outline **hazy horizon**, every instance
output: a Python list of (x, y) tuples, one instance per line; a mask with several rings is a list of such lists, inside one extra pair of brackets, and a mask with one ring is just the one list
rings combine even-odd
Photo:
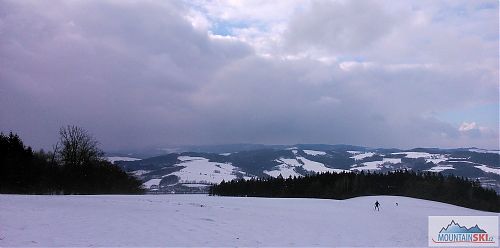
[(234, 144), (350, 144), (369, 147), (398, 148), (434, 147), (445, 148), (474, 147), (499, 150), (499, 1), (455, 1), (252, 1), (29, 1), (0, 0), (0, 132), (16, 132), (29, 147), (49, 149), (57, 141), (59, 128), (66, 125), (77, 125), (89, 131), (106, 151), (187, 145)]

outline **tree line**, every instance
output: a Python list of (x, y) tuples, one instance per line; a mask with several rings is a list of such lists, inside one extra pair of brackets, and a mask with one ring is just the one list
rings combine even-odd
[(325, 173), (308, 175), (303, 177), (290, 177), (286, 179), (280, 175), (276, 178), (271, 177), (233, 180), (228, 182), (224, 181), (211, 187), (209, 191), (210, 195), (231, 196), (273, 197), (296, 198), (311, 198), (344, 199), (362, 196), (379, 195), (387, 195), (404, 196), (441, 202), (469, 208), (487, 211), (500, 212), (500, 197), (494, 190), (481, 187), (479, 181), (451, 175), (445, 176), (439, 173), (400, 170), (386, 173), (372, 173), (368, 172), (350, 173), (346, 172), (340, 173)]
[(117, 166), (107, 161), (103, 157), (104, 153), (99, 149), (97, 141), (85, 130), (76, 126), (67, 126), (60, 129), (60, 139), (54, 146), (52, 152), (46, 152), (42, 150), (35, 152), (31, 147), (25, 146), (19, 135), (11, 133), (7, 135), (0, 132), (0, 193), (31, 194), (138, 194), (144, 192), (141, 181), (123, 171)]

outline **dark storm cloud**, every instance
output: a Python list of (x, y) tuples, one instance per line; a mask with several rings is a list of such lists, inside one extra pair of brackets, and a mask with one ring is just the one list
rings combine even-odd
[[(291, 18), (283, 34), (283, 46), (277, 52), (291, 52), (288, 57), (281, 54), (261, 55), (256, 49), (261, 44), (235, 37), (214, 36), (190, 22), (192, 9), (180, 2), (98, 1), (63, 1), (58, 4), (38, 1), (5, 1), (0, 3), (0, 131), (15, 131), (36, 147), (48, 147), (57, 140), (57, 129), (64, 124), (77, 124), (90, 130), (106, 149), (131, 148), (177, 144), (266, 143), (343, 143), (390, 147), (479, 145), (493, 147), (498, 145), (498, 131), (476, 128), (483, 135), (467, 135), (451, 124), (436, 118), (433, 113), (483, 102), (498, 101), (498, 68), (498, 62), (486, 51), (496, 42), (469, 34), (447, 45), (458, 32), (452, 32), (424, 42), (414, 41), (440, 33), (447, 24), (432, 25), (424, 30), (419, 27), (421, 20), (412, 20), (409, 14), (400, 14), (375, 2), (341, 4), (317, 2)], [(477, 25), (491, 21), (489, 14), (481, 14)], [(314, 57), (318, 52), (333, 59), (326, 61)], [(347, 59), (361, 55), (361, 59)], [(366, 15), (348, 15), (355, 12)], [(300, 56), (304, 52), (312, 55)], [(454, 59), (446, 63), (447, 57)]]
[(213, 71), (222, 65), (249, 53), (252, 49), (241, 43), (219, 40), (210, 40), (205, 34), (195, 31), (182, 16), (183, 9), (170, 3), (143, 4), (131, 2), (116, 2), (85, 1), (81, 2), (62, 2), (58, 5), (35, 2), (3, 2), (1, 55), (2, 95), (2, 129), (18, 131), (38, 146), (55, 141), (58, 127), (65, 124), (78, 124), (90, 129), (105, 144), (112, 146), (144, 145), (151, 141), (156, 142), (166, 141), (183, 142), (182, 138), (169, 135), (172, 130), (190, 124), (182, 122), (192, 122), (188, 96), (203, 84)]

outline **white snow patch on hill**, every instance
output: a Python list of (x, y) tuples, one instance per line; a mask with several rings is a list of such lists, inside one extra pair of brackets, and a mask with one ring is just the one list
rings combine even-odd
[(363, 166), (352, 165), (357, 167), (355, 167), (350, 169), (352, 171), (356, 170), (360, 171), (365, 170), (379, 170), (383, 167), (385, 166), (389, 168), (390, 168), (391, 164), (396, 164), (401, 163), (401, 159), (397, 158), (383, 158), (383, 160), (381, 161), (375, 161), (365, 162), (361, 164)]
[(469, 151), (481, 153), (493, 153), (500, 154), (500, 150), (490, 150), (482, 149), (476, 148), (478, 149), (469, 149)]
[(315, 156), (320, 155), (326, 155), (326, 152), (321, 151), (309, 150), (303, 150), (304, 152), (305, 153), (309, 155)]
[(147, 173), (152, 172), (149, 170), (136, 170), (129, 173), (135, 176), (140, 176)]
[(179, 166), (183, 166), (184, 168), (178, 171), (172, 173), (169, 175), (175, 175), (179, 177), (181, 182), (198, 182), (215, 183), (219, 183), (223, 180), (228, 181), (238, 178), (234, 174), (238, 169), (229, 163), (224, 163), (210, 162), (208, 159), (201, 157), (180, 156), (177, 158), (183, 162), (175, 165)]
[(268, 171), (264, 171), (264, 173), (273, 177), (277, 177), (281, 174), (284, 178), (288, 178), (290, 176), (294, 177), (295, 176), (300, 177), (298, 176), (302, 176), (300, 174), (296, 172), (294, 168), (302, 166), (296, 159), (281, 158), (274, 161), (281, 163), (274, 170)]
[(478, 166), (473, 166), (475, 167), (482, 170), (483, 171), (489, 173), (494, 173), (500, 175), (500, 168), (493, 168), (489, 167), (486, 165), (482, 165)]
[(349, 153), (354, 155), (363, 153), (359, 151), (346, 151)]
[(147, 181), (148, 182), (143, 183), (144, 188), (149, 189), (153, 186), (159, 186), (159, 184), (161, 180), (162, 179), (151, 179)]
[(372, 152), (365, 152), (367, 153), (362, 153), (355, 155), (350, 158), (352, 158), (356, 160), (361, 160), (368, 157), (371, 157), (376, 154)]
[(269, 171), (265, 170), (264, 173), (268, 175), (273, 177), (277, 177), (280, 175), (285, 178), (297, 176), (298, 177), (302, 176), (301, 175), (295, 171), (293, 167), (288, 167), (284, 164), (280, 164), (276, 169)]
[(285, 158), (281, 158), (274, 161), (285, 164), (289, 166), (294, 167), (302, 166), (302, 164), (298, 161), (295, 159)]
[(227, 156), (231, 155), (231, 153), (230, 153), (222, 153), (218, 155)]
[(396, 153), (391, 153), (397, 155), (402, 154), (407, 155), (404, 157), (409, 158), (424, 158), (431, 157), (432, 155), (432, 154), (425, 152), (400, 152)]
[[(65, 247), (88, 246), (107, 247), (150, 247), (154, 246), (209, 247), (273, 246), (328, 247), (407, 247), (412, 246), (427, 247), (428, 243), (427, 236), (428, 216), (497, 216), (499, 214), (468, 209), (442, 203), (403, 197), (387, 196), (360, 197), (346, 200), (261, 198), (213, 197), (202, 195), (82, 195), (78, 196), (0, 195), (0, 218), (1, 222), (0, 247), (20, 246)], [(373, 205), (376, 200), (382, 204), (379, 212), (373, 210)]]
[(324, 164), (315, 161), (309, 160), (303, 157), (297, 157), (297, 159), (301, 161), (304, 165), (302, 166), (305, 170), (318, 173), (327, 172), (335, 172), (339, 173), (345, 171), (341, 169), (334, 169), (326, 167)]
[(454, 165), (447, 164), (443, 165), (440, 165), (433, 167), (426, 171), (435, 172), (441, 172), (445, 170), (454, 169), (456, 169), (452, 166)]
[(433, 154), (425, 152), (400, 152), (396, 153), (391, 153), (395, 155), (404, 154), (406, 158), (414, 158), (412, 159), (420, 158), (424, 158), (426, 162), (431, 162), (435, 164), (438, 164), (447, 160), (448, 158), (448, 156), (447, 155), (439, 154)]
[(111, 156), (110, 157), (106, 157), (106, 161), (107, 160), (112, 163), (116, 162), (117, 161), (135, 161), (142, 160), (138, 158), (128, 157)]

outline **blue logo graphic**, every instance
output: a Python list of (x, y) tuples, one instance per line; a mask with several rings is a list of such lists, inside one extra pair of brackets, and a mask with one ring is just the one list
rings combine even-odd
[(461, 226), (453, 220), (452, 220), (450, 224), (446, 227), (443, 227), (440, 231), (439, 233), (485, 233), (487, 232), (480, 228), (479, 228), (477, 224), (475, 226), (468, 228), (464, 226)]

